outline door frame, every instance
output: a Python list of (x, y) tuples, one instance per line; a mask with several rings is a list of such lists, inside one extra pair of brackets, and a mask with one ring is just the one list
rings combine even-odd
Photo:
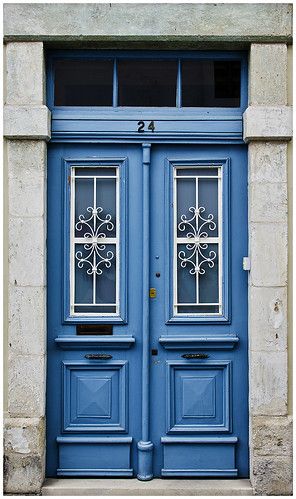
[[(147, 58), (153, 56), (159, 58), (179, 58), (179, 67), (176, 93), (180, 92), (181, 79), (180, 72), (180, 60), (187, 57), (201, 59), (210, 58), (228, 60), (238, 59), (241, 63), (241, 104), (239, 108), (165, 108), (165, 112), (162, 108), (115, 108), (114, 103), (114, 89), (113, 93), (113, 106), (108, 108), (94, 107), (54, 107), (54, 62), (59, 59), (95, 58), (114, 57), (113, 89), (117, 88), (117, 60), (121, 57), (138, 58), (140, 53), (133, 51), (67, 51), (57, 51), (48, 53), (47, 90), (48, 103), (52, 113), (52, 132), (51, 143), (95, 143), (104, 144), (136, 143), (142, 146), (143, 190), (143, 239), (142, 246), (143, 268), (143, 285), (142, 298), (143, 302), (142, 349), (142, 391), (141, 395), (142, 415), (141, 440), (137, 443), (138, 455), (138, 480), (150, 480), (153, 476), (153, 444), (149, 438), (150, 383), (149, 352), (150, 345), (149, 324), (149, 298), (147, 294), (149, 287), (149, 251), (144, 241), (149, 233), (149, 185), (151, 149), (152, 144), (193, 144), (206, 145), (243, 144), (242, 114), (247, 105), (247, 54), (241, 51), (235, 52), (203, 52), (180, 51), (175, 52), (147, 51), (141, 52), (141, 57)], [(226, 309), (219, 321), (225, 324), (229, 323), (229, 296), (225, 296)], [(139, 133), (138, 125), (140, 121), (146, 125), (152, 120), (155, 124), (155, 130), (150, 132), (147, 125), (145, 133)], [(190, 322), (200, 323), (204, 322), (196, 319)], [(104, 129), (108, 122), (108, 133)], [(230, 237), (226, 230), (225, 237)], [(178, 323), (177, 319), (172, 321)]]
[[(272, 283), (267, 278), (265, 274), (266, 263), (264, 253), (257, 250), (264, 247), (257, 238), (256, 220), (252, 220), (248, 225), (252, 230), (250, 234), (250, 251), (254, 253), (253, 262), (249, 284), (250, 302), (249, 338), (253, 347), (250, 351), (250, 383), (252, 388), (250, 399), (251, 442), (250, 453), (252, 466), (251, 479), (257, 491), (272, 489), (273, 485), (264, 481), (264, 476), (260, 470), (253, 474), (255, 469), (262, 461), (255, 439), (264, 435), (264, 423), (260, 418), (266, 419), (266, 413), (270, 425), (277, 425), (278, 415), (288, 431), (291, 418), (282, 418), (287, 415), (287, 385), (288, 377), (286, 352), (282, 350), (276, 358), (275, 368), (280, 380), (279, 386), (273, 387), (272, 393), (278, 394), (279, 400), (277, 407), (273, 404), (270, 383), (266, 377), (259, 386), (257, 381), (258, 363), (265, 363), (269, 352), (261, 351), (256, 342), (258, 335), (256, 324), (258, 311), (258, 297), (264, 297), (262, 285), (274, 299), (273, 286), (279, 287), (280, 303), (286, 317), (287, 257), (281, 241), (275, 239), (273, 251), (282, 255), (282, 276)], [(262, 52), (265, 56), (266, 66), (270, 66), (277, 57), (277, 69), (282, 81), (286, 81), (287, 57), (286, 37), (277, 40), (277, 44), (262, 44), (262, 40), (255, 36), (250, 49), (251, 66), (250, 83), (253, 99), (261, 108), (257, 109), (253, 102), (245, 114), (245, 131), (244, 140), (249, 143), (249, 164), (253, 175), (258, 174), (267, 154), (274, 166), (274, 172), (284, 185), (286, 181), (287, 153), (287, 143), (291, 138), (290, 110), (278, 96), (280, 90), (275, 90), (268, 103), (260, 100), (262, 83), (258, 84), (258, 76), (266, 74), (262, 64)], [(50, 136), (50, 123), (48, 110), (43, 104), (39, 106), (35, 102), (28, 104), (29, 114), (37, 125), (33, 130), (27, 112), (23, 115), (22, 110), (17, 104), (14, 109), (6, 109), (7, 116), (6, 121), (17, 113), (23, 124), (21, 128), (15, 126), (5, 129), (5, 135), (9, 154), (7, 160), (8, 168), (12, 168), (17, 158), (14, 143), (24, 146), (24, 164), (36, 161), (37, 156), (45, 186), (46, 182), (46, 141)], [(26, 418), (36, 417), (30, 422), (42, 437), (44, 429), (44, 400), (45, 378), (41, 360), (36, 356), (32, 364), (36, 369), (31, 369), (31, 373), (26, 379), (32, 380), (37, 390), (30, 400), (31, 411)], [(44, 55), (42, 42), (37, 41), (27, 43), (27, 37), (20, 44), (8, 43), (8, 58), (13, 60), (15, 56), (9, 48), (14, 46), (18, 55), (18, 45), (27, 49), (27, 53), (22, 55), (22, 63), (19, 67), (19, 72), (34, 60), (37, 76), (44, 86)], [(19, 391), (9, 401), (9, 418), (6, 424), (8, 428), (18, 428), (15, 418), (15, 407), (22, 403), (23, 390)], [(33, 486), (35, 491), (41, 488), (44, 476), (42, 466), (46, 443), (42, 441), (40, 449), (36, 450), (41, 467)], [(46, 262), (46, 247), (42, 232), (40, 236), (40, 245), (37, 252), (38, 259), (43, 269)], [(16, 89), (19, 76), (17, 71), (8, 75), (9, 84)], [(280, 457), (271, 449), (268, 456), (272, 466), (277, 467)], [(40, 297), (41, 309), (46, 292), (43, 275), (40, 281)], [(25, 233), (27, 238), (30, 234), (33, 243), (35, 240), (35, 225)], [(10, 193), (16, 193), (14, 200), (18, 198), (18, 188), (13, 183), (9, 185)], [(46, 338), (46, 326), (40, 329), (40, 339)], [(264, 210), (263, 202), (258, 198), (256, 208)], [(34, 141), (30, 151), (25, 147), (26, 141)], [(23, 282), (30, 287), (30, 276), (24, 276)], [(271, 121), (273, 126), (267, 129), (262, 125), (267, 121)], [(287, 328), (283, 327), (284, 342), (287, 341)], [(264, 269), (260, 279), (256, 281), (260, 267)], [(15, 352), (10, 352), (11, 360), (16, 361)], [(283, 226), (287, 230), (287, 218), (284, 217)], [(17, 299), (16, 292), (12, 291), (12, 300)], [(282, 487), (287, 486), (281, 477), (280, 483)], [(38, 206), (43, 210), (42, 201), (38, 201)], [(11, 200), (10, 209), (14, 210), (15, 206)], [(17, 253), (16, 257), (22, 261), (22, 255)], [(272, 231), (276, 230), (275, 226), (269, 225)], [(255, 296), (256, 282), (259, 287)], [(14, 260), (11, 260), (10, 267), (14, 266)], [(25, 344), (25, 339), (21, 339), (21, 344)], [(23, 236), (19, 233), (19, 242)], [(250, 200), (254, 194), (250, 192)], [(23, 35), (18, 35), (19, 41)], [(285, 242), (287, 238), (286, 232), (284, 238)], [(42, 358), (46, 352), (45, 348)]]

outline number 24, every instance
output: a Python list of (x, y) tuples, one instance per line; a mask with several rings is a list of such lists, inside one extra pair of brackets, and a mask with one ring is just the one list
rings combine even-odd
[[(138, 133), (144, 133), (145, 131), (145, 122), (143, 121), (139, 121), (138, 124)], [(155, 129), (154, 121), (151, 121), (148, 126), (147, 129), (154, 133)]]

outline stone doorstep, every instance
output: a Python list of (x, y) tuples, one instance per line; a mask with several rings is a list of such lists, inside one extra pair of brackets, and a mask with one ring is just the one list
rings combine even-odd
[(148, 496), (249, 496), (254, 495), (250, 481), (247, 479), (209, 479), (155, 479), (151, 481), (144, 482), (136, 479), (106, 479), (62, 478), (58, 479), (52, 478), (45, 479), (41, 492), (41, 496)]

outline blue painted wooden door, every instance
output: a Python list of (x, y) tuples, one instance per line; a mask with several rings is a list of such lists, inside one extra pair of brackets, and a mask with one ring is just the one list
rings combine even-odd
[(247, 276), (242, 267), (242, 258), (247, 255), (247, 167), (245, 146), (229, 145), (99, 144), (57, 144), (49, 145), (48, 170), (48, 309), (47, 476), (137, 476), (142, 479), (166, 476), (248, 476)]

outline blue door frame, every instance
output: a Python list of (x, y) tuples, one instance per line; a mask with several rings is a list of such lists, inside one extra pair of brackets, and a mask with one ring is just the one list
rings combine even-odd
[[(242, 108), (235, 110), (210, 110), (210, 117), (202, 110), (150, 110), (123, 109), (111, 117), (108, 136), (103, 130), (112, 110), (53, 108), (53, 138), (48, 148), (48, 307), (47, 476), (136, 476), (144, 481), (158, 476), (205, 476), (248, 477), (248, 382), (247, 337), (247, 276), (242, 267), (242, 258), (247, 255), (247, 159), (241, 125), (242, 111), (246, 104), (246, 59), (242, 53), (218, 53), (219, 57), (240, 57), (242, 61)], [(71, 204), (73, 185), (80, 185), (71, 176), (87, 176), (91, 169), (99, 176), (115, 165), (117, 170), (121, 220), (119, 232), (119, 311), (112, 315), (73, 315), (70, 308), (71, 296)], [(180, 185), (180, 198), (187, 211), (186, 199), (194, 194), (189, 180), (174, 180), (183, 171), (193, 178), (197, 171), (210, 181), (199, 180), (204, 186), (213, 185), (198, 193), (211, 204), (216, 187), (210, 177), (218, 170), (221, 188), (221, 274), (211, 274), (213, 283), (219, 280), (221, 305), (217, 314), (207, 310), (204, 314), (186, 313), (175, 304), (173, 289), (179, 279), (186, 279), (189, 263), (185, 261), (181, 277), (174, 277), (175, 246), (181, 236), (174, 232), (176, 197), (173, 184)], [(77, 334), (78, 324), (112, 325), (112, 334)], [(158, 132), (139, 137), (135, 126), (140, 117), (144, 121), (154, 118)], [(49, 70), (48, 100), (52, 104), (53, 76)], [(53, 53), (49, 59), (49, 68), (55, 57), (65, 57), (65, 53)], [(218, 243), (212, 238), (212, 253)]]

